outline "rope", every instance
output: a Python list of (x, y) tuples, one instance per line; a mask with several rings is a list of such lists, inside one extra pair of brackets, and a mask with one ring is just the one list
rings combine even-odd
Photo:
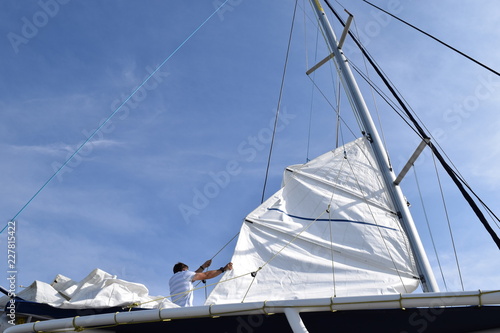
[(308, 46), (307, 48), (308, 43), (307, 38), (308, 35), (307, 30), (307, 19), (306, 11), (303, 9), (307, 6), (305, 6), (305, 1), (307, 0), (303, 0), (303, 3), (301, 7), (304, 18), (303, 17), (304, 27), (304, 40), (305, 60), (305, 65), (306, 71), (309, 67), (308, 52)]
[(413, 127), (409, 120), (405, 118), (404, 114), (402, 114), (403, 110), (396, 105), (394, 103), (385, 93), (358, 68), (355, 63), (348, 59), (351, 66), (360, 76), (366, 83), (370, 85), (370, 87), (374, 89), (377, 94), (386, 102), (388, 106), (392, 108), (395, 113), (418, 135), (419, 135), (418, 131)]
[(434, 251), (438, 264), (445, 288), (448, 292), (448, 289), (446, 281), (438, 253), (434, 239), (433, 234), (431, 230), (426, 208), (425, 207), (421, 190), (416, 170), (415, 166), (413, 164), (413, 168), (417, 189), (419, 194), (420, 200), (422, 206), (423, 212), (427, 226), (430, 236)]
[[(73, 153), (59, 168), (41, 187), (14, 216), (10, 221), (14, 221), (28, 206), (38, 195), (68, 164), (82, 149), (116, 114), (159, 70), (197, 33), (229, 0), (225, 0), (219, 7), (215, 9), (213, 13), (206, 18), (173, 52), (167, 57), (163, 61), (130, 95), (120, 104), (102, 124), (98, 127), (94, 131)], [(8, 224), (0, 231), (1, 234), (6, 229)]]
[[(332, 224), (330, 220), (330, 223), (328, 223), (329, 228), (330, 240), (331, 259), (332, 271), (332, 277), (333, 289), (334, 293), (333, 294), (335, 298), (336, 296), (336, 284), (335, 273), (335, 269), (334, 252), (333, 241)], [(331, 219), (330, 204), (328, 210), (329, 215), (329, 219)], [(332, 198), (333, 200), (333, 196), (332, 194)]]
[(292, 36), (295, 22), (298, 0), (296, 0), (295, 3), (293, 15), (292, 19), (292, 23), (290, 31), (287, 49), (282, 77), (279, 95), (276, 114), (274, 124), (272, 137), (270, 147), (267, 164), (264, 183), (262, 192), (261, 203), (263, 203), (265, 198), (265, 192), (269, 173), (270, 165), (273, 149), (276, 133), (277, 126), (281, 104), (283, 92), (286, 73), (288, 62), (291, 45)]
[[(323, 29), (318, 29), (321, 31), (327, 47), (330, 54), (334, 52), (333, 51), (327, 37), (324, 32)], [(336, 62), (334, 62), (338, 75), (339, 79), (339, 83), (340, 81), (345, 87), (345, 80), (344, 82), (343, 77), (340, 73), (341, 71), (338, 67), (338, 66)], [(359, 127), (364, 131), (361, 120), (359, 116), (358, 112), (353, 112), (354, 116)], [(351, 94), (346, 94), (349, 102), (353, 110), (356, 110), (356, 105), (354, 102)], [(321, 26), (317, 17), (316, 19), (318, 26)], [(349, 89), (345, 89), (346, 93)], [(328, 1), (324, 1), (328, 4), (329, 5)], [(310, 2), (312, 7), (313, 6), (311, 2), (312, 0)], [(357, 137), (357, 135), (354, 136)]]
[(437, 179), (443, 205), (444, 210), (447, 222), (448, 228), (452, 243), (454, 255), (461, 284), (462, 290), (463, 292), (464, 290), (464, 286), (461, 271), (457, 253), (456, 247), (452, 230), (450, 220), (446, 203), (441, 182), (437, 168), (436, 161), (434, 155), (432, 155), (436, 174)]
[[(314, 107), (313, 109), (314, 101), (314, 85), (311, 85), (311, 95), (310, 100), (311, 98), (309, 114), (308, 135), (307, 141), (306, 156), (306, 162), (310, 161), (309, 157), (310, 147), (311, 138), (312, 126), (313, 113)], [(317, 54), (319, 35), (319, 31), (317, 31), (316, 36), (316, 41), (315, 64), (317, 61)], [(316, 72), (313, 73), (313, 78), (310, 80), (314, 81), (314, 78), (316, 74)]]
[(235, 234), (221, 249), (213, 256), (212, 256), (211, 260), (213, 259), (225, 248), (239, 235), (239, 232)]
[(339, 148), (339, 140), (341, 137), (341, 139), (344, 144), (343, 130), (342, 132), (341, 121), (340, 111), (341, 103), (341, 83), (339, 80), (338, 84), (337, 95), (337, 109), (336, 130), (336, 137), (335, 148)]
[[(381, 136), (383, 145), (385, 152), (386, 158), (388, 162), (390, 170), (391, 168), (392, 170), (392, 165), (390, 157), (387, 148), (387, 143), (385, 135), (384, 127), (382, 123), (378, 106), (375, 96), (374, 90), (375, 90), (373, 86), (370, 85), (370, 90), (376, 115), (377, 115), (378, 125), (380, 129)], [(366, 57), (363, 53), (363, 63), (365, 68), (366, 76), (371, 82), (371, 80), (369, 75), (368, 68), (366, 58)], [(359, 36), (359, 32), (356, 18), (354, 18), (354, 25), (358, 39), (359, 40), (360, 40)]]
[(357, 137), (353, 129), (350, 128), (350, 127), (340, 114), (340, 109), (336, 108), (331, 102), (326, 95), (316, 83), (310, 76), (308, 76), (314, 85), (318, 90), (325, 100), (329, 105), (335, 112), (340, 122), (342, 122), (344, 125), (349, 131), (353, 137)]
[[(341, 118), (340, 117), (340, 80), (339, 83), (339, 88), (337, 89), (335, 85), (334, 71), (332, 69), (332, 63), (333, 62), (329, 61), (332, 84), (334, 93), (333, 95), (336, 100), (336, 107), (333, 106), (326, 96), (316, 84), (314, 78), (316, 75), (316, 71), (313, 72), (312, 78), (310, 74), (308, 76), (311, 81), (312, 81), (313, 85), (311, 93), (310, 115), (309, 118), (308, 134), (306, 156), (306, 162), (310, 161), (309, 156), (312, 129), (313, 102), (314, 92), (314, 88), (317, 88), (326, 101), (331, 107), (335, 113), (337, 122), (336, 127), (336, 148), (338, 147), (340, 127)], [(317, 18), (314, 20), (310, 20), (316, 24), (316, 32), (317, 30), (315, 45), (315, 64), (317, 61), (317, 54), (318, 48), (319, 34), (320, 32), (325, 40), (326, 38), (323, 31), (318, 26), (318, 22)], [(332, 52), (327, 42), (330, 54)], [(309, 69), (308, 65), (305, 69)], [(307, 50), (307, 44), (305, 49)], [(308, 62), (306, 59), (306, 63)], [(307, 51), (306, 55), (307, 58)]]
[(468, 55), (462, 52), (448, 44), (435, 37), (428, 33), (405, 21), (401, 19), (379, 7), (369, 2), (370, 1), (363, 0), (364, 2), (381, 11), (387, 14), (401, 22), (423, 34), (431, 38), (450, 49), (468, 59), (484, 68), (493, 73), (499, 76), (500, 76), (500, 73), (496, 71), (475, 59)]
[[(328, 215), (329, 213), (329, 221), (328, 226), (329, 224), (330, 240), (331, 259), (332, 269), (332, 280), (334, 292), (334, 297), (336, 297), (336, 290), (335, 269), (334, 254), (332, 229), (331, 216), (332, 211), (331, 210), (331, 206), (333, 202), (333, 199), (336, 193), (335, 194), (335, 190), (338, 188), (334, 188), (334, 192), (333, 190), (331, 195), (329, 204), (327, 210)], [(344, 151), (344, 159), (342, 162), (334, 181), (334, 183), (338, 183), (339, 178), (344, 166), (344, 161), (348, 159), (347, 158), (345, 148)]]
[[(209, 259), (212, 260), (225, 248), (239, 235), (239, 232), (238, 232), (214, 255)], [(197, 287), (200, 283), (204, 283), (205, 285), (205, 299), (209, 298), (208, 297), (208, 292), (206, 284), (206, 280), (202, 280), (198, 282), (195, 287)], [(209, 267), (205, 268), (208, 269), (208, 268)]]

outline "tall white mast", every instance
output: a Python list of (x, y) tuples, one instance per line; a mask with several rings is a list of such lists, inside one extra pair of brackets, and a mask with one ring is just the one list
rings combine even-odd
[(437, 292), (439, 289), (421, 241), (401, 190), (399, 186), (394, 184), (396, 177), (389, 165), (389, 163), (385, 156), (385, 151), (382, 144), (377, 130), (348, 63), (337, 41), (336, 37), (319, 0), (313, 0), (312, 2), (329, 44), (335, 60), (339, 74), (344, 86), (345, 90), (353, 104), (354, 110), (360, 118), (365, 131), (364, 135), (371, 141), (374, 154), (388, 190), (396, 207), (400, 219), (409, 239), (415, 258), (422, 285), (423, 292)]

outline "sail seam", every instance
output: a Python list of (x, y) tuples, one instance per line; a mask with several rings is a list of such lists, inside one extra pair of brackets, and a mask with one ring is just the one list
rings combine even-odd
[(349, 223), (360, 224), (378, 227), (387, 229), (395, 231), (399, 231), (398, 229), (385, 226), (383, 226), (368, 222), (351, 220), (343, 219), (320, 219), (305, 217), (289, 214), (277, 208), (268, 208), (268, 210), (277, 211), (281, 213), (290, 217), (308, 221), (332, 222), (340, 222)]

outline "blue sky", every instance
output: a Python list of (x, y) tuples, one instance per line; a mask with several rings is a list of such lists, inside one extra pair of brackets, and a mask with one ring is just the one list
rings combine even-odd
[[(231, 1), (187, 41), (16, 218), (18, 285), (29, 285), (34, 279), (49, 282), (60, 273), (79, 281), (97, 266), (124, 279), (145, 284), (153, 295), (167, 295), (171, 267), (180, 260), (195, 268), (218, 252), (239, 230), (243, 218), (260, 203), (269, 146), (269, 134), (277, 103), (294, 1)], [(0, 211), (6, 224), (89, 135), (208, 17), (222, 1), (137, 1), (57, 0), (23, 1), (7, 0), (0, 3), (0, 77), (0, 186)], [(376, 11), (361, 1), (342, 1), (355, 16), (355, 26), (364, 43), (473, 188), (496, 211), (500, 181), (497, 170), (500, 160), (499, 129), (500, 78)], [(322, 46), (315, 54), (316, 34), (308, 15), (302, 13), (309, 3), (300, 1), (282, 103), (282, 111), (266, 195), (278, 190), (284, 167), (319, 155), (335, 146), (335, 116), (319, 92), (314, 90), (304, 72), (327, 52)], [(498, 70), (499, 66), (500, 6), (493, 1), (440, 2), (439, 1), (376, 1), (379, 6), (396, 11), (398, 15)], [(446, 197), (466, 289), (499, 289), (498, 250), (455, 192)], [(450, 290), (460, 289), (445, 220), (436, 205), (442, 198), (424, 177), (436, 177), (425, 168), (433, 163), (428, 151), (417, 164), (420, 186), (426, 198), (428, 214), (436, 214), (431, 227), (440, 241), (441, 260)], [(399, 170), (419, 142), (377, 101), (395, 170)], [(415, 180), (409, 177), (401, 186), (410, 201), (432, 264), (439, 275), (423, 216), (416, 211), (420, 200), (414, 189)], [(334, 101), (329, 68), (325, 66), (314, 77)], [(214, 259), (214, 269), (225, 264), (231, 257), (234, 241)], [(361, 68), (364, 63), (350, 45), (345, 45), (346, 54)], [(7, 262), (5, 258), (0, 265), (6, 271)]]

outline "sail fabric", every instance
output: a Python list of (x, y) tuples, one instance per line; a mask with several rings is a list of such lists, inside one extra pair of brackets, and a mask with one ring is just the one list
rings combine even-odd
[(226, 273), (207, 299), (206, 304), (316, 298), (339, 296), (350, 296), (413, 292), (419, 284), (414, 261), (407, 238), (401, 227), (393, 205), (382, 181), (382, 176), (376, 165), (369, 142), (363, 137), (301, 165), (286, 167), (282, 188), (247, 216), (242, 226), (232, 260), (235, 269)]
[[(29, 286), (18, 293), (17, 296), (27, 301), (47, 304), (57, 308), (74, 309), (89, 309), (104, 308), (122, 306), (128, 306), (135, 303), (141, 308), (168, 308), (179, 307), (168, 299), (161, 296), (150, 296), (147, 288), (142, 284), (122, 280), (100, 269), (95, 269), (82, 280), (78, 282), (59, 274), (55, 278), (51, 284), (39, 281), (35, 281)], [(10, 301), (6, 295), (0, 299), (0, 306), (4, 306)]]

